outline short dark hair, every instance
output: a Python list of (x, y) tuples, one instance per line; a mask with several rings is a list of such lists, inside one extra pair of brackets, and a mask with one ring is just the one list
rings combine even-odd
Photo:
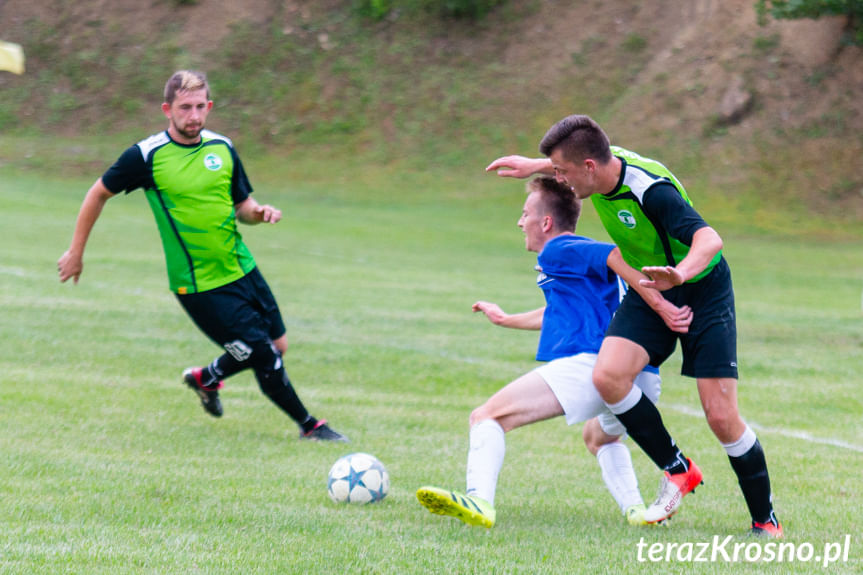
[(540, 145), (540, 152), (548, 158), (556, 148), (560, 148), (565, 159), (572, 162), (579, 162), (588, 158), (594, 159), (600, 164), (605, 164), (609, 162), (612, 156), (608, 137), (599, 125), (592, 119), (585, 115), (570, 115), (558, 122), (550, 128), (542, 139)]
[(210, 98), (210, 90), (206, 75), (202, 72), (191, 70), (181, 70), (174, 73), (165, 85), (164, 94), (164, 101), (169, 104), (172, 104), (178, 92), (187, 91), (194, 91), (202, 89), (206, 89), (208, 101)]
[(552, 216), (555, 228), (562, 231), (574, 232), (580, 215), (581, 207), (581, 200), (576, 197), (572, 189), (568, 186), (559, 182), (550, 176), (540, 176), (529, 181), (526, 187), (528, 193), (539, 193), (543, 207), (546, 213)]

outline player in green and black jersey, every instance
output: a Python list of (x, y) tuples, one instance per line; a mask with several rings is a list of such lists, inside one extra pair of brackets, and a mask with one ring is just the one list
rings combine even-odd
[(83, 254), (88, 237), (107, 200), (120, 193), (143, 188), (156, 220), (165, 253), (170, 288), (197, 326), (226, 352), (205, 367), (186, 369), (182, 380), (198, 394), (205, 409), (218, 418), (223, 412), (218, 392), (223, 380), (245, 369), (253, 369), (262, 391), (300, 425), (300, 438), (346, 442), (346, 438), (309, 414), (296, 393), (281, 363), (288, 344), (283, 321), (275, 299), (242, 238), (237, 224), (278, 223), (282, 212), (272, 206), (259, 204), (250, 196), (252, 189), (231, 140), (203, 128), (212, 104), (206, 77), (200, 72), (178, 71), (167, 82), (162, 110), (169, 122), (168, 129), (130, 146), (91, 188), (83, 201), (70, 247), (57, 262), (61, 283), (71, 278), (77, 283), (83, 267)]
[(682, 374), (696, 379), (707, 422), (725, 449), (738, 479), (751, 516), (753, 534), (781, 537), (783, 531), (773, 511), (769, 477), (763, 450), (753, 430), (740, 417), (737, 400), (736, 318), (730, 270), (722, 254), (722, 239), (694, 209), (684, 187), (664, 165), (621, 148), (611, 146), (605, 132), (588, 116), (574, 115), (557, 122), (544, 136), (539, 149), (547, 158), (508, 156), (493, 161), (486, 169), (502, 176), (527, 177), (535, 173), (549, 174), (572, 187), (579, 199), (590, 198), (608, 232), (629, 265), (645, 274), (640, 284), (663, 292), (663, 304), (651, 306), (634, 290), (629, 290), (608, 328), (594, 370), (594, 383), (603, 399), (643, 450), (665, 472), (658, 497), (644, 515), (648, 522), (662, 522), (677, 511), (683, 497), (702, 482), (700, 468), (683, 455), (667, 431), (656, 407), (632, 381), (646, 365), (660, 366), (680, 340), (683, 356)]

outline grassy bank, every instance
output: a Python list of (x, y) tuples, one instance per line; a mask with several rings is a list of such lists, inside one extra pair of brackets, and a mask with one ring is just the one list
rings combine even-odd
[[(714, 5), (709, 18), (697, 12), (709, 4), (650, 1), (638, 5), (601, 1), (583, 7), (537, 2), (502, 2), (477, 21), (397, 10), (382, 19), (364, 17), (358, 6), (381, 7), (387, 3), (313, 2), (238, 4), (230, 10), (215, 10), (209, 2), (163, 2), (142, 10), (138, 3), (72, 4), (39, 0), (31, 3), (7, 3), (1, 12), (5, 39), (24, 43), (29, 70), (24, 76), (0, 76), (0, 168), (45, 169), (57, 174), (99, 171), (122, 147), (164, 127), (158, 108), (164, 78), (176, 68), (197, 67), (209, 72), (216, 104), (210, 127), (233, 137), (248, 162), (259, 156), (264, 178), (275, 164), (287, 170), (325, 162), (317, 171), (339, 178), (343, 167), (382, 167), (391, 173), (457, 174), (458, 180), (502, 153), (535, 154), (537, 142), (549, 125), (570, 112), (588, 113), (601, 121), (615, 143), (664, 161), (686, 184), (695, 200), (722, 230), (758, 234), (859, 237), (863, 218), (863, 176), (858, 163), (863, 144), (856, 68), (838, 60), (813, 69), (799, 66), (789, 54), (776, 23), (763, 29)], [(728, 84), (737, 75), (754, 100), (743, 122), (725, 123), (716, 111)], [(718, 21), (728, 34), (713, 34)], [(677, 48), (678, 36), (691, 40)], [(669, 20), (680, 25), (670, 33)]]

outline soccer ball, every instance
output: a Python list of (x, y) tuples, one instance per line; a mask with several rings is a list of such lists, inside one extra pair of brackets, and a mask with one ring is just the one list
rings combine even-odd
[(354, 453), (344, 456), (337, 460), (329, 471), (327, 486), (329, 496), (334, 502), (364, 504), (380, 501), (386, 496), (389, 490), (389, 476), (383, 464), (375, 457), (366, 453)]

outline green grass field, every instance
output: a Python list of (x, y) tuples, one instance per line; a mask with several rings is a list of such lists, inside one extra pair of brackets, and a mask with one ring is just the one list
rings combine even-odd
[[(749, 518), (727, 458), (701, 418), (694, 382), (680, 377), (677, 353), (663, 368), (664, 390), (660, 406), (670, 432), (704, 470), (706, 481), (668, 528), (634, 529), (626, 525), (600, 481), (598, 466), (581, 444), (580, 430), (554, 420), (512, 432), (497, 494), (498, 525), (487, 531), (426, 513), (413, 494), (424, 483), (463, 489), (468, 413), (501, 385), (532, 368), (537, 334), (504, 330), (469, 312), (475, 299), (493, 300), (510, 312), (541, 305), (533, 264), (516, 224), (523, 199), (522, 184), (475, 172), (456, 173), (322, 164), (254, 165), (249, 169), (258, 199), (282, 207), (285, 221), (274, 227), (245, 228), (245, 236), (279, 301), (289, 329), (288, 372), (311, 412), (352, 437), (349, 446), (299, 443), (295, 426), (262, 396), (248, 371), (228, 381), (223, 397), (225, 417), (212, 420), (180, 381), (182, 368), (210, 361), (220, 351), (195, 329), (168, 291), (158, 234), (142, 192), (111, 200), (90, 240), (80, 285), (60, 285), (54, 264), (68, 244), (80, 201), (96, 174), (63, 178), (6, 169), (0, 181), (0, 228), (6, 238), (0, 263), (0, 455), (0, 574), (546, 573), (862, 573), (863, 367), (863, 242), (814, 242), (804, 237), (773, 237), (722, 230), (737, 293), (742, 413), (757, 429), (770, 463), (776, 506), (789, 542), (820, 556), (825, 545), (850, 538), (849, 559), (824, 567), (821, 562), (638, 562), (638, 543), (703, 543), (733, 535), (741, 543)], [(368, 507), (337, 506), (326, 497), (326, 471), (339, 456), (352, 451), (372, 452), (387, 465), (393, 486), (385, 501)], [(644, 497), (652, 499), (660, 475), (636, 446), (631, 446)], [(591, 207), (586, 206), (580, 233), (604, 238)]]

